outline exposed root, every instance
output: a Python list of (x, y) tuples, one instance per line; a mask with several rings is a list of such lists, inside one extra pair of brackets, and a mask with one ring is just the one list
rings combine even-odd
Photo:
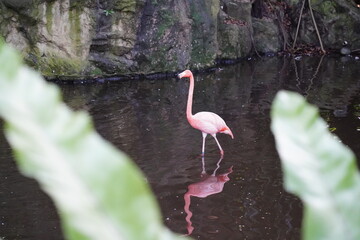
[(296, 31), (295, 38), (293, 43), (293, 47), (292, 47), (294, 50), (296, 43), (298, 34), (300, 26), (302, 16), (305, 4), (305, 0), (304, 0), (301, 8), (299, 17)]
[(315, 18), (313, 14), (313, 13), (311, 5), (311, 0), (308, 0), (309, 8), (310, 12), (313, 22), (315, 28), (319, 41), (322, 52), (325, 54), (326, 52), (324, 49), (321, 37), (316, 23)]
[[(315, 18), (313, 12), (311, 5), (311, 0), (308, 0), (309, 9), (312, 20), (315, 28), (318, 39), (319, 39), (320, 47), (322, 54), (325, 54), (326, 52), (323, 46), (322, 40), (319, 32)], [(305, 5), (306, 0), (303, 0), (303, 3), (300, 11), (299, 18), (298, 22), (295, 36), (293, 44), (293, 51), (295, 48), (297, 39), (299, 31), (301, 20), (303, 13), (303, 12)]]

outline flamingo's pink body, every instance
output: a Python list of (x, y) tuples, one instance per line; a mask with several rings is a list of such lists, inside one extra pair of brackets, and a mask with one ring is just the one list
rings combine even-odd
[(190, 79), (190, 83), (188, 99), (186, 112), (188, 121), (192, 127), (201, 131), (203, 136), (202, 156), (205, 152), (205, 139), (208, 133), (209, 134), (214, 137), (218, 146), (220, 150), (222, 156), (224, 152), (216, 137), (216, 133), (224, 133), (229, 135), (234, 138), (232, 133), (230, 129), (222, 118), (216, 114), (211, 112), (199, 112), (194, 115), (192, 113), (193, 92), (194, 90), (194, 78), (192, 73), (190, 70), (186, 70), (179, 74), (179, 78), (187, 77)]

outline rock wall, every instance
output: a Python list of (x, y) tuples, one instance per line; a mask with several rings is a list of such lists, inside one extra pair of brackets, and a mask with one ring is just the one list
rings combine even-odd
[[(23, 53), (28, 64), (39, 70), (46, 76), (51, 77), (65, 75), (85, 77), (109, 74), (144, 74), (176, 71), (188, 68), (195, 69), (213, 66), (217, 59), (236, 59), (256, 53), (278, 52), (289, 48), (293, 41), (302, 1), (298, 0), (278, 1), (270, 0), (67, 0), (3, 0), (0, 4), (0, 35)], [(312, 6), (325, 48), (341, 48), (342, 41), (347, 40), (353, 48), (360, 48), (360, 12), (353, 1), (331, 0), (312, 0)], [(303, 16), (298, 39), (298, 44), (318, 45), (318, 40), (306, 5)]]
[(33, 66), (41, 71), (46, 76), (66, 74), (82, 74), (82, 71), (89, 67), (90, 48), (92, 43), (96, 22), (92, 7), (85, 4), (85, 1), (45, 1), (27, 0), (23, 1), (9, 0), (5, 0), (0, 5), (0, 32), (5, 41), (12, 44), (23, 53), (29, 65)]
[[(328, 48), (338, 49), (342, 47), (342, 43), (346, 41), (350, 43), (353, 49), (360, 49), (360, 8), (358, 8), (353, 0), (346, 1), (342, 0), (312, 0), (312, 6), (316, 22), (322, 39), (325, 46)], [(305, 12), (304, 10), (303, 22), (301, 26), (301, 41), (306, 44), (314, 44), (318, 43), (318, 39), (315, 30), (310, 13), (307, 9)], [(292, 6), (292, 15), (297, 16), (300, 9), (300, 4), (295, 2)]]

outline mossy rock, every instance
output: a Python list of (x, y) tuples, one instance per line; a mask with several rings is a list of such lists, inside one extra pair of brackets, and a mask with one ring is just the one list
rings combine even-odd
[[(48, 54), (47, 56), (43, 56), (39, 57), (34, 55), (32, 60), (34, 63), (34, 59), (37, 63), (37, 66), (34, 67), (46, 77), (57, 76), (66, 75), (64, 76), (77, 75), (84, 75), (85, 71), (89, 66), (89, 62), (74, 58), (61, 57), (54, 54)], [(27, 63), (29, 63), (29, 58), (27, 58)]]
[(213, 65), (215, 60), (218, 46), (217, 45), (216, 33), (217, 29), (217, 13), (219, 9), (213, 6), (213, 1), (192, 1), (190, 4), (190, 14), (192, 21), (192, 31), (191, 54), (191, 61), (194, 68), (202, 68), (207, 67)]
[(137, 2), (136, 0), (116, 0), (118, 1), (114, 1), (114, 10), (125, 12), (131, 12), (135, 13), (136, 12)]
[(93, 5), (94, 3), (92, 2), (96, 2), (95, 1), (87, 0), (70, 0), (70, 9), (76, 8), (81, 9), (85, 8), (83, 7), (85, 6), (90, 7), (92, 3)]
[(178, 68), (178, 63), (176, 59), (176, 50), (170, 46), (165, 43), (163, 44), (165, 45), (157, 47), (147, 54), (146, 55), (142, 54), (138, 56), (138, 62), (140, 73), (164, 72), (174, 71)]
[(156, 37), (159, 39), (163, 36), (166, 30), (171, 28), (175, 23), (175, 19), (173, 15), (168, 9), (163, 9), (165, 10), (161, 10), (158, 12), (159, 16), (159, 24), (158, 28), (157, 35)]
[(280, 33), (278, 28), (274, 20), (266, 19), (260, 19), (254, 18), (253, 21), (253, 31), (254, 43), (258, 52), (265, 53), (273, 53), (277, 52), (281, 50)]
[(33, 6), (34, 2), (34, 0), (3, 0), (3, 3), (10, 7), (18, 9), (21, 8), (27, 8)]
[(321, 14), (325, 19), (333, 19), (334, 17), (338, 17), (342, 15), (347, 13), (346, 9), (345, 9), (341, 6), (339, 6), (336, 2), (332, 1), (321, 1), (317, 4), (315, 4), (312, 6), (314, 10), (315, 10)]
[(325, 0), (321, 1), (315, 1), (312, 7), (318, 14), (317, 20), (319, 29), (323, 39), (324, 44), (333, 48), (342, 48), (342, 42), (346, 40), (347, 41), (352, 44), (353, 47), (360, 46), (360, 42), (359, 38), (360, 32), (360, 23), (355, 19), (360, 18), (360, 13), (356, 16), (351, 13), (351, 7), (346, 7), (346, 5), (340, 4), (335, 1), (331, 0)]

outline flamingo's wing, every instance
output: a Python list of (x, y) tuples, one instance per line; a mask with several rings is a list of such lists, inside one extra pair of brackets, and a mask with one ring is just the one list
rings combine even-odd
[(194, 123), (193, 127), (200, 130), (201, 131), (210, 134), (214, 134), (218, 132), (225, 127), (226, 127), (226, 124), (222, 118), (216, 114), (211, 112), (199, 112), (194, 115)]

